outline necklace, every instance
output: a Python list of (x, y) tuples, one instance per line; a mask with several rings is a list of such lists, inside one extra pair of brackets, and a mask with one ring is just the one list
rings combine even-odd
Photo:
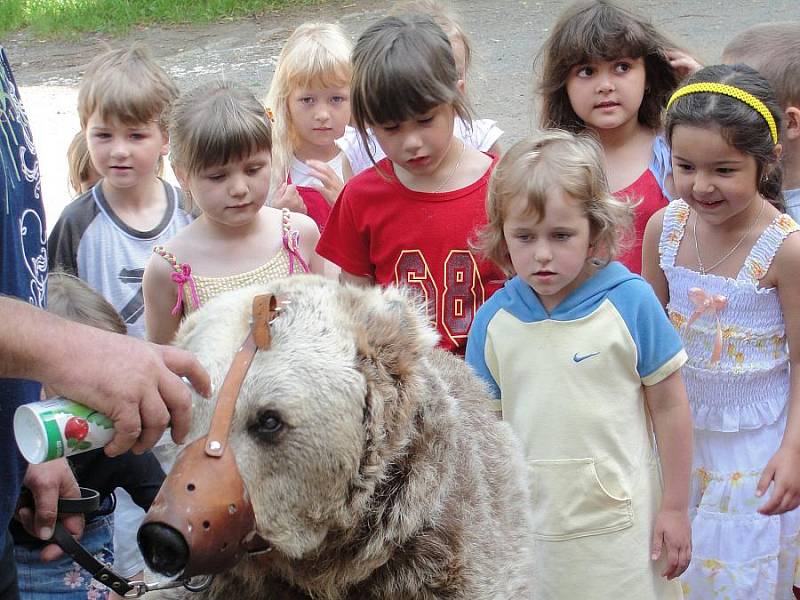
[(743, 235), (729, 251), (712, 265), (706, 269), (701, 259), (697, 234), (697, 224), (698, 216), (695, 211), (695, 219), (693, 225), (693, 234), (699, 272), (703, 275), (710, 273), (719, 266), (733, 254), (742, 244), (748, 237), (760, 219), (766, 205), (766, 201), (762, 197), (762, 204), (756, 217)]
[(441, 191), (451, 179), (457, 170), (460, 165), (462, 159), (466, 148), (466, 144), (462, 141), (461, 143), (462, 147), (457, 160), (454, 166), (450, 171), (447, 176), (436, 189), (435, 189), (430, 193), (437, 193)]

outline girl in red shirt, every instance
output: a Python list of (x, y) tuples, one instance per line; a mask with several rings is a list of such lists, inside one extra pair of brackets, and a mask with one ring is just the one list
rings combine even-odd
[(669, 97), (683, 77), (700, 66), (644, 18), (606, 1), (592, 0), (576, 3), (565, 9), (540, 53), (541, 70), (538, 88), (542, 98), (540, 123), (543, 128), (560, 128), (576, 133), (591, 131), (603, 147), (609, 186), (615, 196), (626, 199), (635, 205), (634, 222), (635, 238), (617, 258), (634, 273), (641, 273), (642, 240), (645, 226), (651, 215), (668, 203), (669, 149), (660, 133), (662, 112)]
[(332, 211), (316, 252), (341, 267), (341, 281), (360, 284), (405, 285), (418, 294), (432, 323), (439, 329), (442, 347), (462, 353), (475, 312), (505, 279), (497, 267), (473, 254), (469, 241), (486, 222), (485, 202), (488, 180), (496, 159), (469, 146), (452, 134), (456, 115), (468, 124), (471, 120), (448, 37), (428, 15), (409, 15), (386, 18), (369, 27), (359, 38), (353, 52), (352, 119), (364, 140), (370, 129), (387, 157), (348, 181)]

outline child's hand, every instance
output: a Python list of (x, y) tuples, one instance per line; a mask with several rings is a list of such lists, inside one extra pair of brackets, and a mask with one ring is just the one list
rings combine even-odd
[[(33, 493), (34, 507), (18, 508), (16, 516), (29, 533), (46, 540), (52, 536), (56, 519), (61, 519), (63, 524), (77, 538), (82, 534), (84, 526), (83, 516), (79, 514), (58, 514), (57, 505), (59, 498), (80, 498), (80, 492), (73, 473), (66, 459), (63, 458), (39, 464), (29, 464), (22, 484)], [(64, 555), (60, 547), (53, 543), (45, 546), (41, 553), (41, 558), (44, 563)]]
[(774, 487), (769, 500), (758, 508), (758, 512), (765, 515), (776, 515), (792, 510), (800, 505), (800, 452), (782, 446), (770, 460), (762, 473), (758, 483), (756, 493), (759, 497), (766, 493), (770, 483), (774, 480)]
[(687, 512), (678, 510), (668, 510), (662, 508), (657, 515), (654, 530), (651, 560), (658, 560), (664, 547), (667, 553), (667, 568), (660, 574), (670, 579), (677, 577), (685, 571), (691, 559), (691, 527)]
[(322, 187), (318, 186), (314, 186), (325, 198), (329, 205), (333, 205), (338, 197), (344, 185), (343, 182), (332, 168), (326, 162), (310, 159), (305, 162), (310, 168), (314, 177), (322, 183)]
[(671, 50), (667, 52), (667, 59), (672, 69), (677, 72), (680, 78), (683, 79), (703, 68), (703, 65), (698, 62), (691, 56), (683, 51), (675, 50)]
[(276, 192), (272, 204), (273, 207), (278, 209), (287, 208), (293, 212), (307, 214), (307, 209), (295, 185), (288, 185), (283, 182)]

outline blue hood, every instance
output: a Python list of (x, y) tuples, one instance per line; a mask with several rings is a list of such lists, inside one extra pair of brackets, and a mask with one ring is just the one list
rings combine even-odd
[(641, 277), (630, 272), (625, 266), (618, 262), (611, 262), (570, 293), (549, 315), (530, 286), (517, 275), (504, 285), (504, 290), (508, 294), (510, 302), (503, 307), (523, 322), (531, 322), (549, 319), (563, 321), (575, 320), (593, 312), (608, 295), (610, 291), (628, 281), (635, 280), (643, 281)]

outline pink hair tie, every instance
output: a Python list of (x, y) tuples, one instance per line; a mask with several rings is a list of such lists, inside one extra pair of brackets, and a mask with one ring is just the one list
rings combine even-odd
[(172, 271), (171, 276), (172, 280), (178, 285), (178, 294), (177, 301), (171, 312), (172, 315), (176, 315), (181, 312), (183, 301), (184, 288), (187, 283), (189, 284), (190, 295), (195, 309), (200, 308), (200, 303), (193, 277), (191, 275), (191, 266), (185, 263), (180, 265), (180, 271)]

